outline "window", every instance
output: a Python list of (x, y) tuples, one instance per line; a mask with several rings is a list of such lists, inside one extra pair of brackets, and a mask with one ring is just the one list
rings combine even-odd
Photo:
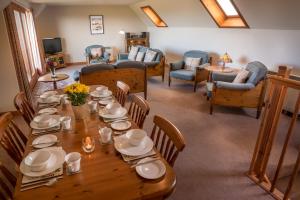
[(155, 25), (155, 26), (160, 27), (167, 27), (167, 25), (160, 17), (153, 9), (151, 6), (143, 6), (145, 7), (141, 7), (141, 8), (143, 11)]
[(220, 28), (249, 28), (249, 27), (245, 20), (237, 8), (233, 1), (234, 0), (200, 0), (201, 2), (214, 20)]

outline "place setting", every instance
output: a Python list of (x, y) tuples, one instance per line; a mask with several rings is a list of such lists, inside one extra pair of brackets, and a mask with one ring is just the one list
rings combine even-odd
[(37, 100), (39, 108), (43, 109), (44, 108), (55, 107), (61, 104), (61, 100), (64, 95), (59, 95), (57, 91), (47, 91), (40, 95)]
[(52, 133), (60, 131), (61, 127), (61, 116), (59, 115), (41, 114), (43, 115), (39, 115), (35, 116), (33, 120), (31, 121), (30, 126), (33, 129), (32, 134), (35, 135), (43, 134)]
[(107, 104), (103, 109), (99, 109), (99, 116), (103, 118), (104, 122), (109, 123), (122, 120), (126, 120), (128, 119), (127, 114), (127, 109), (123, 107), (118, 103), (117, 102), (114, 102)]
[(116, 150), (120, 153), (124, 161), (131, 165), (130, 167), (135, 169), (138, 175), (146, 179), (157, 179), (162, 177), (166, 172), (166, 168), (164, 164), (159, 157), (154, 149), (154, 145), (151, 139), (144, 130), (140, 129), (131, 129), (124, 134), (119, 136), (114, 136), (114, 146)]
[(90, 96), (91, 96), (93, 100), (101, 100), (102, 104), (101, 102), (102, 105), (103, 101), (104, 101), (105, 104), (111, 97), (112, 100), (112, 91), (109, 90), (107, 86), (101, 85), (99, 85), (94, 91), (90, 92)]

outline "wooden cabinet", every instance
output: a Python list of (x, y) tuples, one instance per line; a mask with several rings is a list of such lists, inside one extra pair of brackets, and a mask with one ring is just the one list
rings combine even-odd
[(66, 67), (66, 65), (64, 59), (64, 54), (62, 53), (56, 53), (58, 54), (50, 55), (46, 55), (45, 58), (45, 62), (46, 62), (48, 58), (56, 58), (56, 59), (58, 62), (58, 64), (56, 68), (59, 68)]
[(126, 51), (127, 53), (130, 52), (131, 47), (134, 46), (138, 45), (148, 47), (150, 46), (149, 41), (149, 32), (142, 32), (141, 34), (129, 33), (125, 33), (125, 39)]

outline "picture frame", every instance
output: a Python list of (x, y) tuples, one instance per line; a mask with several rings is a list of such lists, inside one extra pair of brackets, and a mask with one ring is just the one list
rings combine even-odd
[(89, 16), (90, 22), (90, 27), (91, 35), (105, 34), (104, 33), (104, 24), (103, 15), (91, 15)]

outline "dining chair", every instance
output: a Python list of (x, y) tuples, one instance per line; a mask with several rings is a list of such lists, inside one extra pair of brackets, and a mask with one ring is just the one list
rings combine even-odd
[(119, 103), (123, 106), (124, 106), (127, 99), (128, 93), (129, 95), (130, 88), (127, 84), (121, 81), (117, 81), (117, 82), (116, 86), (117, 84), (116, 98)]
[(26, 144), (27, 142), (27, 138), (23, 133), (18, 127), (13, 120), (13, 115), (9, 112), (0, 117), (0, 143), (1, 145), (11, 158), (19, 165), (22, 160), (25, 149)]
[[(0, 162), (0, 170), (2, 174), (2, 176), (0, 178), (0, 189), (1, 187), (0, 194), (0, 199), (9, 199), (7, 198), (13, 199), (13, 191), (11, 191), (9, 184), (11, 184), (12, 188), (14, 188), (16, 184), (17, 180), (15, 176)], [(5, 178), (6, 180), (3, 179)]]
[(148, 103), (143, 97), (133, 94), (132, 96), (132, 100), (130, 105), (128, 113), (129, 115), (136, 124), (137, 124), (139, 128), (143, 128), (143, 125), (147, 115), (149, 114), (150, 108)]
[(22, 115), (27, 124), (29, 125), (32, 120), (33, 120), (35, 112), (29, 101), (27, 99), (24, 92), (21, 92), (17, 94), (14, 99), (14, 103), (15, 107)]
[(179, 154), (185, 147), (185, 141), (182, 134), (181, 133), (170, 121), (160, 116), (156, 115), (155, 115), (153, 120), (154, 124), (154, 126), (151, 135), (151, 139), (153, 140), (155, 147), (161, 154), (170, 165), (170, 166), (174, 166), (175, 161), (177, 158)]

